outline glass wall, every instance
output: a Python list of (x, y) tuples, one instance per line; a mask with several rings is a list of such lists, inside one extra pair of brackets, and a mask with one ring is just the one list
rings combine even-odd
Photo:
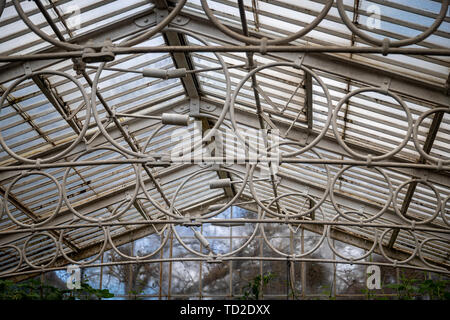
[[(95, 263), (103, 266), (80, 269), (81, 280), (96, 289), (106, 289), (115, 296), (109, 299), (129, 300), (174, 299), (308, 299), (316, 300), (341, 299), (441, 299), (448, 288), (448, 278), (435, 274), (409, 269), (380, 266), (381, 289), (367, 290), (367, 265), (340, 263), (343, 259), (335, 254), (325, 239), (318, 248), (304, 258), (308, 261), (296, 262), (280, 258), (274, 250), (289, 254), (308, 253), (320, 242), (321, 235), (304, 229), (283, 224), (265, 224), (255, 228), (254, 224), (245, 223), (232, 225), (215, 224), (212, 218), (212, 222), (199, 227), (176, 226), (176, 235), (165, 228), (143, 238), (118, 246), (117, 250), (109, 249)], [(367, 252), (363, 249), (332, 239), (332, 244), (338, 254), (357, 260)], [(69, 273), (64, 269), (37, 278), (47, 285), (65, 289)], [(223, 255), (238, 249), (234, 261), (222, 261), (208, 262), (195, 260), (196, 255), (188, 250), (207, 254), (210, 250)], [(234, 206), (219, 215), (214, 219), (239, 218), (256, 218), (256, 213)], [(124, 256), (145, 256), (153, 253), (154, 263), (122, 263), (128, 260)], [(372, 253), (362, 261), (382, 263), (387, 261), (380, 255)], [(205, 248), (194, 236), (195, 231), (200, 231), (210, 244), (210, 249)], [(239, 257), (260, 257), (260, 260), (239, 259)], [(163, 239), (169, 237), (160, 251), (158, 249)], [(441, 285), (441, 296), (437, 295), (437, 288)], [(169, 262), (160, 259), (175, 259)], [(327, 259), (336, 263), (323, 262)], [(263, 237), (263, 230), (267, 240)]]

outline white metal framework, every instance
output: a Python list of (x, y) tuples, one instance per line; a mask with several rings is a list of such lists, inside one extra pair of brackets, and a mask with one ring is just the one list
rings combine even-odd
[[(125, 264), (193, 262), (227, 264), (233, 261), (282, 261), (396, 267), (450, 274), (450, 229), (450, 18), (447, 0), (408, 1), (286, 0), (237, 0), (24, 1), (0, 1), (0, 81), (2, 93), (0, 112), (0, 196), (1, 200), (0, 239), (0, 276), (17, 280), (76, 264), (84, 268)], [(141, 238), (152, 239), (140, 252), (124, 253), (119, 246)], [(112, 262), (98, 261), (111, 248), (124, 259)], [(336, 246), (334, 240), (361, 250), (354, 254)], [(328, 245), (333, 257), (324, 258), (313, 255)], [(257, 254), (247, 249), (257, 240), (266, 248)], [(184, 255), (172, 256), (173, 241), (185, 249)], [(304, 244), (304, 231), (317, 235), (313, 243)], [(239, 207), (249, 210), (241, 216), (230, 214)], [(251, 155), (257, 149), (270, 159)], [(375, 253), (382, 256), (378, 262), (369, 258)]]

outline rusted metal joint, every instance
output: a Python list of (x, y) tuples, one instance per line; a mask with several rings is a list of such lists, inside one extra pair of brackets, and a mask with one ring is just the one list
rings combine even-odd
[(212, 263), (223, 263), (223, 261), (220, 254), (219, 254), (216, 256), (211, 255), (206, 262), (211, 264)]
[(73, 69), (76, 73), (78, 75), (82, 75), (83, 73), (84, 70), (85, 72), (86, 63), (81, 60), (81, 58), (72, 58), (73, 65)]
[(183, 226), (188, 227), (200, 227), (202, 226), (202, 222), (194, 218), (191, 218), (187, 221), (182, 223)]
[(108, 39), (100, 49), (95, 48), (92, 41), (88, 42), (86, 46), (83, 51), (82, 57), (81, 58), (82, 62), (87, 63), (110, 62), (115, 59), (115, 55), (112, 51), (112, 46), (113, 46), (112, 42)]

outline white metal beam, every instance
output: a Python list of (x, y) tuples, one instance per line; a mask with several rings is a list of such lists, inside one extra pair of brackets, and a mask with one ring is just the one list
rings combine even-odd
[[(72, 43), (83, 44), (92, 39), (96, 44), (110, 38), (113, 42), (124, 38), (145, 30), (156, 25), (156, 16), (153, 11), (153, 8), (149, 8), (131, 16), (127, 16), (116, 21), (105, 25), (100, 28), (96, 29), (75, 37), (70, 42)], [(4, 83), (20, 77), (24, 75), (24, 69), (21, 63), (10, 63), (0, 67), (0, 83)], [(29, 65), (34, 72), (51, 66), (62, 61), (60, 58), (56, 60), (43, 60), (29, 61)], [(59, 52), (58, 48), (51, 48), (37, 53), (42, 53)]]
[[(307, 67), (368, 84), (372, 86), (381, 86), (387, 77), (391, 79), (390, 90), (393, 92), (428, 102), (437, 106), (449, 107), (450, 103), (450, 96), (447, 95), (447, 88), (419, 80), (397, 73), (388, 70), (366, 65), (360, 62), (334, 55), (326, 54), (307, 54), (302, 62)], [(202, 35), (228, 44), (243, 45), (236, 40), (232, 39), (218, 31), (205, 17), (200, 14), (184, 10), (183, 15), (190, 18), (189, 22), (183, 24), (180, 28), (192, 31)], [(294, 61), (298, 58), (298, 54), (294, 53), (271, 53), (266, 55), (285, 61)], [(229, 28), (234, 29), (233, 25), (223, 22)]]
[[(405, 168), (391, 168), (391, 170), (416, 178), (426, 178), (431, 182), (439, 184), (446, 187), (450, 187), (450, 176), (445, 172), (437, 173), (433, 171), (423, 169)], [(350, 157), (350, 155), (337, 143), (333, 137), (325, 136), (321, 140), (316, 146), (321, 149), (333, 152), (340, 155)], [(293, 127), (286, 137), (295, 141), (306, 141), (307, 137), (311, 141), (318, 135), (312, 132), (307, 128), (297, 127)], [(240, 109), (236, 109), (235, 112), (238, 123), (253, 128), (258, 128), (258, 121), (254, 114), (248, 111)], [(222, 110), (223, 104), (215, 100), (207, 98), (201, 98), (201, 106), (205, 111), (208, 106), (212, 105), (216, 108), (208, 108), (214, 111), (207, 111), (215, 116), (219, 116)], [(361, 145), (349, 142), (346, 142), (348, 146), (354, 150), (355, 152), (377, 154), (373, 150)], [(273, 123), (279, 128), (281, 132), (285, 132), (288, 128), (289, 124), (273, 119)], [(394, 156), (391, 160), (405, 163), (405, 161)]]

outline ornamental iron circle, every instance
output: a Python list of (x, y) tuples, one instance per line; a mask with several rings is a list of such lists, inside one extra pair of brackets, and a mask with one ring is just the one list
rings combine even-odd
[[(224, 120), (228, 112), (230, 104), (231, 88), (231, 83), (227, 65), (219, 53), (214, 52), (214, 54), (223, 68), (223, 73), (225, 77), (226, 85), (226, 96), (222, 112), (217, 121), (209, 133), (197, 143), (192, 146), (191, 150), (194, 150), (209, 140), (212, 136), (214, 131), (217, 130)], [(96, 106), (92, 105), (93, 114), (98, 127), (105, 138), (115, 147), (119, 150), (131, 156), (143, 158), (147, 155), (139, 151), (132, 151), (122, 146), (109, 135), (100, 117)], [(105, 61), (99, 65), (92, 84), (91, 97), (92, 101), (95, 101), (101, 74), (106, 64)], [(175, 32), (192, 37), (205, 45), (209, 45), (207, 41), (201, 37), (191, 32), (176, 28), (171, 27), (164, 29), (164, 32)]]
[[(24, 245), (22, 249), (23, 253), (23, 257), (26, 263), (31, 267), (35, 269), (45, 269), (45, 268), (50, 266), (55, 261), (58, 256), (59, 246), (57, 240), (53, 235), (48, 232), (42, 232), (38, 233), (35, 233), (29, 236), (25, 242)], [(53, 243), (55, 248), (55, 252), (52, 258), (45, 264), (40, 266), (36, 265), (30, 261), (27, 255), (27, 249), (30, 243), (31, 239), (32, 239), (38, 236), (45, 236), (49, 238)]]
[[(259, 227), (259, 223), (256, 223), (252, 233), (246, 241), (241, 245), (237, 248), (227, 253), (221, 254), (214, 254), (211, 250), (209, 254), (205, 254), (201, 252), (195, 250), (186, 244), (178, 233), (174, 224), (171, 225), (171, 229), (177, 240), (185, 249), (194, 254), (200, 257), (208, 258), (213, 261), (215, 259), (219, 259), (223, 257), (228, 257), (233, 256), (241, 251), (256, 237)], [(201, 233), (195, 237), (199, 240), (202, 245), (205, 238)], [(207, 223), (213, 223), (215, 219), (211, 219), (210, 222), (204, 222)], [(191, 226), (195, 235), (197, 231)], [(258, 219), (261, 217), (260, 212), (258, 212)]]
[(63, 247), (65, 229), (61, 230), (59, 237), (59, 249), (63, 257), (68, 261), (73, 264), (79, 265), (82, 267), (89, 264), (94, 262), (101, 256), (102, 256), (105, 251), (107, 244), (107, 236), (106, 229), (105, 227), (101, 227), (101, 228), (103, 232), (103, 244), (102, 244), (99, 252), (92, 257), (90, 259), (81, 261), (77, 261), (73, 259), (68, 255), (66, 253)]
[(414, 233), (409, 230), (404, 230), (406, 231), (413, 237), (414, 241), (414, 250), (410, 256), (404, 260), (400, 261), (390, 258), (386, 253), (383, 244), (383, 240), (389, 230), (393, 230), (391, 229), (385, 229), (382, 233), (380, 237), (379, 244), (379, 249), (383, 257), (394, 264), (395, 265), (400, 264), (404, 264), (412, 260), (416, 255), (418, 251), (419, 247), (419, 245), (417, 237)]
[(364, 219), (357, 219), (350, 216), (344, 213), (338, 204), (334, 192), (334, 186), (336, 186), (338, 180), (345, 171), (355, 166), (352, 165), (347, 165), (340, 170), (336, 175), (333, 180), (331, 184), (330, 193), (330, 199), (335, 209), (339, 214), (341, 216), (346, 219), (350, 221), (364, 223), (372, 221), (378, 218), (382, 215), (388, 210), (393, 197), (392, 191), (393, 189), (392, 184), (388, 175), (382, 169), (377, 167), (373, 167), (374, 171), (375, 170), (383, 176), (388, 185), (389, 191), (389, 197), (382, 208), (376, 213), (372, 217)]
[[(338, 256), (344, 259), (352, 262), (355, 261), (362, 260), (371, 255), (374, 251), (377, 246), (378, 234), (378, 230), (379, 229), (375, 228), (374, 241), (372, 247), (368, 250), (366, 250), (366, 253), (357, 258), (347, 257), (339, 252), (336, 248), (332, 240), (331, 239), (331, 225), (328, 225), (326, 229), (327, 229), (327, 238), (328, 244), (331, 250)], [(340, 217), (339, 213), (330, 221), (338, 221)], [(346, 212), (347, 216), (352, 213), (360, 215), (362, 213), (354, 211), (356, 212)]]
[[(270, 206), (265, 206), (258, 195), (255, 188), (254, 183), (254, 174), (256, 167), (259, 165), (257, 164), (250, 167), (249, 176), (249, 185), (250, 191), (257, 205), (265, 212), (271, 215), (276, 217), (285, 218), (286, 216), (270, 209)], [(327, 175), (327, 187), (324, 192), (322, 196), (319, 200), (312, 200), (315, 204), (310, 209), (309, 207), (306, 211), (295, 214), (289, 216), (293, 218), (298, 218), (309, 214), (313, 212), (317, 209), (323, 204), (327, 197), (329, 193), (331, 182), (330, 173), (327, 165), (324, 165)], [(319, 159), (323, 159), (322, 158), (319, 153), (312, 149), (308, 151), (312, 153)], [(295, 193), (300, 194), (305, 197), (309, 197), (306, 191), (303, 193)], [(280, 146), (283, 145), (292, 144), (294, 143), (289, 142), (287, 143), (281, 143)], [(284, 195), (281, 195), (276, 198), (284, 197)]]
[(420, 144), (418, 137), (419, 128), (424, 119), (428, 117), (430, 115), (439, 112), (446, 113), (444, 112), (450, 113), (450, 109), (448, 108), (435, 108), (427, 111), (421, 114), (419, 118), (417, 119), (413, 129), (413, 141), (415, 145), (416, 149), (420, 154), (423, 157), (427, 160), (436, 163), (443, 165), (446, 164), (444, 165), (450, 164), (450, 159), (444, 159), (444, 160), (426, 153)]
[[(365, 88), (361, 88), (353, 91), (349, 93), (340, 100), (333, 113), (332, 122), (335, 137), (340, 146), (347, 152), (354, 157), (358, 159), (362, 159), (368, 161), (376, 161), (383, 160), (389, 158), (393, 156), (403, 149), (410, 139), (413, 128), (413, 122), (410, 110), (404, 101), (396, 94), (388, 90), (380, 88), (374, 87), (369, 87)], [(351, 149), (342, 138), (338, 130), (337, 120), (337, 116), (342, 106), (349, 101), (350, 98), (364, 92), (375, 92), (391, 96), (395, 100), (396, 100), (405, 112), (407, 116), (408, 128), (407, 132), (401, 143), (395, 148), (389, 152), (378, 156), (374, 156), (370, 155), (367, 156), (356, 152)]]
[(441, 216), (443, 220), (447, 226), (450, 226), (450, 221), (447, 219), (446, 214), (446, 207), (448, 202), (450, 205), (450, 194), (443, 200), (441, 208)]
[[(261, 71), (268, 68), (284, 66), (299, 69), (309, 74), (312, 78), (316, 80), (322, 88), (326, 97), (328, 110), (327, 113), (327, 118), (320, 133), (310, 142), (305, 146), (294, 152), (283, 154), (281, 154), (281, 157), (290, 157), (298, 155), (307, 151), (314, 147), (325, 135), (331, 122), (333, 112), (332, 99), (326, 84), (323, 81), (315, 72), (305, 66), (290, 62), (276, 62), (272, 63), (266, 64), (252, 70), (242, 79), (236, 87), (230, 103), (230, 118), (235, 134), (242, 143), (253, 152), (257, 152), (259, 151), (247, 143), (246, 139), (243, 138), (237, 124), (235, 114), (235, 105), (239, 92), (247, 81)], [(297, 142), (300, 147), (303, 142)], [(277, 146), (275, 145), (270, 147), (273, 148)]]
[(418, 252), (419, 257), (422, 262), (428, 266), (432, 268), (437, 268), (446, 271), (447, 269), (443, 267), (437, 266), (430, 263), (426, 260), (423, 254), (423, 249), (426, 243), (434, 241), (438, 241), (445, 242), (444, 240), (439, 238), (434, 237), (431, 237), (424, 239), (420, 244)]
[[(398, 186), (394, 193), (393, 198), (393, 206), (396, 213), (400, 218), (409, 223), (414, 223), (412, 224), (420, 225), (429, 223), (435, 219), (439, 214), (441, 210), (441, 198), (437, 189), (429, 182), (423, 179), (409, 179)], [(435, 194), (437, 201), (437, 206), (433, 215), (426, 219), (421, 221), (407, 219), (402, 213), (399, 208), (398, 201), (399, 191), (405, 186), (412, 183), (416, 184), (420, 183), (424, 184), (430, 188)]]
[(10, 244), (0, 245), (0, 251), (4, 251), (6, 250), (4, 249), (11, 248), (16, 251), (19, 258), (19, 260), (17, 263), (17, 265), (5, 271), (0, 272), (0, 277), (4, 275), (7, 275), (15, 272), (21, 267), (23, 260), (23, 256), (21, 250), (17, 246)]
[[(119, 217), (131, 207), (133, 203), (137, 196), (139, 190), (141, 178), (141, 171), (140, 166), (135, 164), (131, 164), (134, 170), (136, 179), (134, 190), (128, 202), (128, 205), (123, 210), (113, 214), (109, 217), (105, 218), (91, 218), (81, 213), (73, 207), (69, 199), (67, 191), (67, 180), (70, 172), (72, 168), (70, 167), (67, 168), (64, 174), (62, 183), (63, 197), (67, 207), (74, 215), (83, 220), (91, 222), (105, 222), (113, 220)], [(90, 148), (80, 154), (74, 159), (75, 161), (88, 154), (101, 150), (105, 150), (114, 152), (119, 154), (123, 156), (124, 158), (129, 159), (126, 154), (112, 147), (104, 146), (99, 146), (101, 147)]]
[(158, 235), (160, 236), (164, 233), (166, 234), (165, 235), (157, 248), (151, 252), (141, 256), (131, 256), (126, 254), (119, 250), (115, 244), (111, 235), (111, 229), (108, 225), (106, 228), (107, 239), (110, 246), (115, 252), (123, 258), (129, 260), (133, 260), (137, 262), (139, 262), (139, 260), (145, 260), (150, 258), (156, 254), (161, 251), (161, 250), (165, 245), (170, 237), (170, 228), (163, 227), (163, 228)]
[(86, 111), (85, 121), (83, 126), (78, 134), (77, 138), (70, 144), (70, 146), (55, 155), (48, 158), (39, 158), (35, 160), (23, 157), (17, 154), (8, 147), (0, 131), (0, 144), (8, 154), (20, 162), (36, 164), (52, 162), (61, 158), (73, 150), (84, 138), (89, 126), (89, 123), (91, 115), (90, 100), (81, 83), (74, 77), (63, 72), (52, 70), (43, 70), (41, 71), (31, 72), (14, 81), (3, 94), (0, 103), (0, 114), (7, 99), (12, 90), (24, 81), (33, 77), (48, 74), (64, 77), (73, 82), (78, 88), (81, 91)]
[[(262, 235), (266, 244), (275, 252), (282, 256), (295, 258), (299, 258), (307, 256), (311, 254), (317, 250), (321, 246), (325, 239), (327, 233), (327, 229), (325, 226), (319, 240), (309, 251), (303, 253), (297, 254), (289, 254), (285, 253), (278, 249), (272, 244), (268, 238), (264, 228), (264, 224), (260, 225)], [(274, 199), (270, 202), (269, 207), (280, 198), (292, 195), (305, 196), (305, 194), (293, 192), (292, 193), (284, 194)], [(324, 222), (325, 220), (325, 216), (321, 208), (318, 208), (321, 214)], [(284, 220), (295, 216), (285, 215)], [(306, 197), (313, 201), (316, 201), (310, 196), (306, 194)], [(264, 218), (266, 213), (264, 210), (261, 217)], [(279, 223), (286, 223), (281, 218)], [(302, 220), (298, 220), (298, 222), (301, 226)], [(257, 209), (261, 211), (261, 208)]]
[[(57, 179), (52, 175), (46, 172), (42, 171), (31, 171), (29, 172), (23, 173), (15, 178), (8, 186), (5, 193), (4, 203), (5, 201), (4, 209), (9, 218), (16, 224), (22, 227), (27, 228), (32, 228), (44, 225), (51, 220), (57, 215), (60, 210), (62, 205), (63, 193), (62, 188)], [(53, 211), (49, 216), (49, 217), (44, 220), (43, 221), (29, 224), (24, 223), (15, 218), (10, 211), (7, 204), (11, 193), (11, 190), (16, 183), (21, 179), (32, 175), (39, 175), (44, 176), (51, 180), (55, 184), (58, 191), (58, 198), (55, 209)]]
[(404, 39), (391, 42), (389, 38), (382, 40), (377, 39), (360, 30), (355, 24), (355, 23), (350, 20), (345, 11), (344, 0), (336, 0), (336, 3), (340, 17), (344, 23), (351, 31), (362, 39), (368, 42), (379, 46), (398, 47), (406, 46), (410, 45), (415, 44), (425, 39), (435, 32), (439, 27), (446, 17), (447, 12), (448, 8), (449, 0), (442, 0), (441, 8), (439, 14), (436, 18), (433, 24), (429, 27), (422, 33), (414, 37)]
[(208, 172), (216, 172), (218, 171), (230, 174), (234, 174), (240, 178), (242, 185), (238, 192), (233, 196), (231, 200), (226, 203), (220, 208), (212, 211), (212, 212), (202, 215), (201, 214), (201, 218), (206, 219), (215, 216), (219, 214), (230, 207), (243, 193), (248, 180), (249, 174), (249, 170), (247, 170), (243, 178), (241, 172), (238, 171), (231, 168), (207, 168), (198, 171), (190, 175), (184, 179), (182, 183), (178, 186), (172, 197), (169, 209), (170, 214), (168, 213), (171, 216), (177, 218), (177, 217), (174, 213), (175, 208), (174, 205), (177, 197), (181, 190), (186, 184), (190, 180), (201, 174)]
[[(22, 8), (19, 0), (12, 0), (18, 14), (24, 23), (36, 34), (41, 38), (46, 41), (62, 49), (70, 51), (77, 50), (83, 50), (85, 47), (82, 45), (72, 43), (55, 39), (44, 32), (29, 19), (27, 15)], [(179, 0), (176, 6), (168, 15), (163, 17), (163, 18), (155, 27), (132, 39), (124, 41), (115, 46), (120, 47), (129, 47), (133, 46), (150, 38), (155, 35), (166, 27), (169, 23), (173, 21), (176, 16), (180, 13), (185, 4), (187, 0)], [(95, 47), (102, 48), (105, 44), (96, 44), (91, 47)]]
[(212, 22), (214, 26), (224, 33), (232, 38), (244, 43), (248, 44), (257, 45), (277, 45), (286, 44), (300, 38), (305, 35), (311, 31), (324, 20), (333, 5), (334, 0), (327, 0), (323, 8), (319, 14), (315, 18), (315, 19), (304, 28), (288, 36), (274, 39), (259, 39), (251, 37), (246, 36), (233, 31), (227, 27), (222, 24), (219, 19), (215, 17), (213, 11), (209, 6), (206, 0), (201, 0), (202, 7), (210, 22)]

